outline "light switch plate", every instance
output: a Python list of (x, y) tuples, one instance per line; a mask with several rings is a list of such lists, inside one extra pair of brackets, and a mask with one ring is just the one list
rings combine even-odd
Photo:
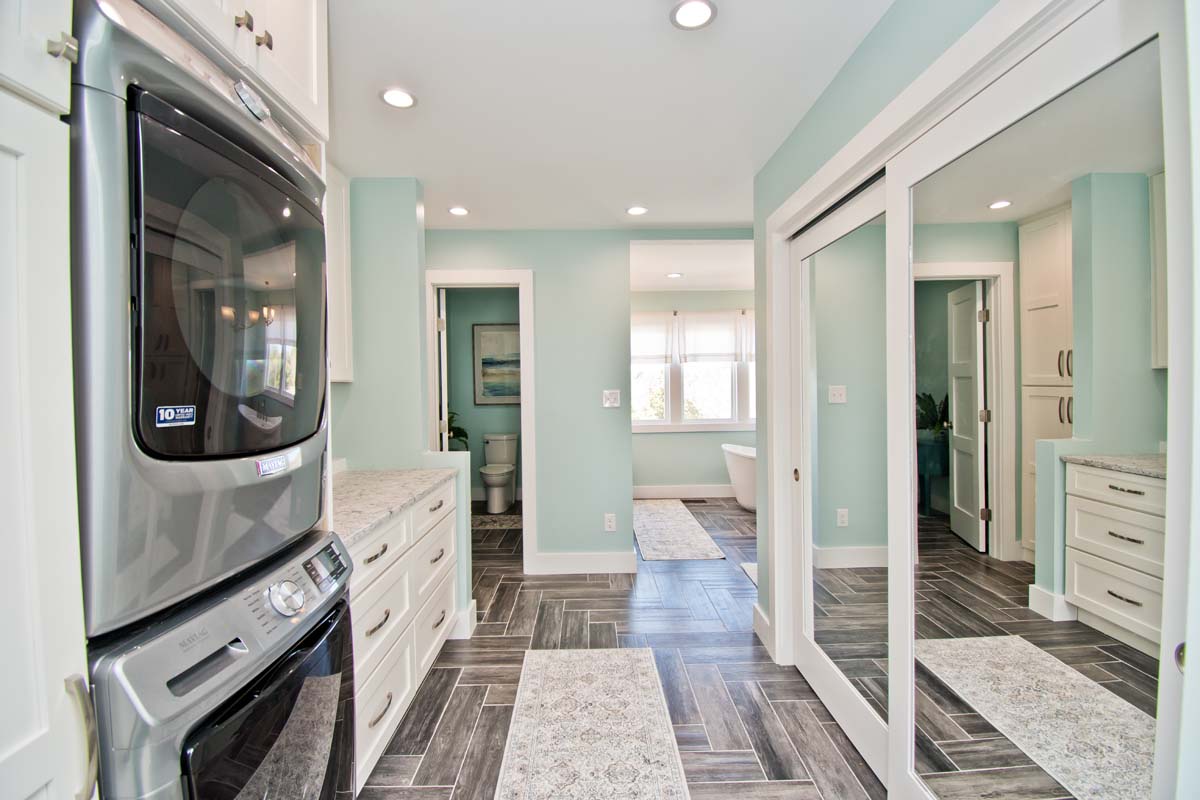
[(604, 528), (606, 532), (616, 532), (617, 526), (615, 513), (605, 513), (604, 518)]
[(828, 388), (828, 404), (843, 404), (847, 403), (847, 390), (845, 385), (830, 385)]
[(837, 527), (847, 527), (849, 523), (848, 508), (838, 508), (836, 511), (836, 523)]
[(606, 408), (620, 408), (620, 390), (616, 389), (611, 389), (609, 390), (603, 390), (602, 397), (602, 405)]

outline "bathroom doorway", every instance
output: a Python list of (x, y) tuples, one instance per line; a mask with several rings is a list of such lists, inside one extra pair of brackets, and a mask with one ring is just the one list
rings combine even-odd
[(532, 572), (531, 561), (536, 559), (535, 431), (533, 421), (534, 402), (532, 272), (520, 270), (470, 271), (430, 270), (426, 274), (427, 372), (429, 407), (427, 413), (429, 448), (436, 451), (470, 451), (471, 536), (475, 546), (492, 546), (523, 558), (526, 572)]

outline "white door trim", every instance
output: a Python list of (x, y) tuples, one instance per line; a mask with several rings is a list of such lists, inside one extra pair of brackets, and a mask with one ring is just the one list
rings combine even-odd
[(990, 507), (993, 512), (989, 538), (989, 555), (1004, 560), (1022, 560), (1023, 554), (1017, 535), (1019, 515), (1018, 506), (1017, 477), (1020, 466), (1017, 457), (1018, 427), (1016, 417), (1019, 400), (1016, 363), (1016, 321), (1018, 313), (1016, 295), (1016, 271), (1014, 262), (921, 262), (913, 264), (913, 280), (986, 280), (986, 305), (991, 311), (991, 335), (986, 338), (986, 378), (988, 406), (993, 412), (988, 432), (988, 464)]
[[(1192, 220), (1190, 160), (1183, 5), (1173, 0), (1103, 0), (1069, 26), (1062, 26), (1053, 40), (1038, 48), (888, 163), (888, 219), (911, 219), (913, 189), (921, 180), (1154, 37), (1159, 39), (1162, 68), (1165, 161), (1186, 174), (1168, 186), (1168, 215), (1175, 220)], [(897, 798), (933, 797), (914, 769), (913, 610), (915, 540), (913, 403), (911, 226), (888, 225), (886, 316), (888, 339), (887, 427), (888, 431), (889, 627), (889, 792)], [(1171, 292), (1168, 450), (1173, 454), (1167, 505), (1167, 573), (1164, 578), (1164, 611), (1153, 797), (1187, 796), (1197, 787), (1178, 785), (1182, 674), (1174, 666), (1170, 653), (1184, 635), (1188, 533), (1196, 522), (1190, 483), (1197, 442), (1193, 432), (1192, 293), (1191, 227), (1177, 223), (1167, 231)]]
[[(521, 388), (520, 420), (523, 532), (522, 536), (525, 571), (538, 560), (536, 469), (535, 359), (533, 270), (457, 270), (427, 269), (425, 273), (426, 365), (427, 407), (426, 426), (430, 450), (439, 449), (437, 373), (438, 367), (437, 290), (450, 288), (518, 288), (521, 360), (520, 372)], [(463, 477), (470, 486), (471, 475)]]

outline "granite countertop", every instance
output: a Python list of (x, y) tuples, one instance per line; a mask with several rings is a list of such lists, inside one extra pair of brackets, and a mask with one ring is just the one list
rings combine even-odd
[(457, 470), (449, 468), (377, 471), (346, 471), (333, 475), (334, 527), (347, 548), (377, 528), (384, 522), (414, 504), (434, 490), (455, 478)]
[(1064, 462), (1125, 473), (1160, 479), (1166, 479), (1166, 454), (1136, 454), (1134, 455), (1065, 455), (1061, 457)]

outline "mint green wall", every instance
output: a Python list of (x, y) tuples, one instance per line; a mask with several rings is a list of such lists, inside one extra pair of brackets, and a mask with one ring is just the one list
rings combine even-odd
[(1091, 174), (1072, 182), (1072, 260), (1074, 377), (1074, 423), (1072, 439), (1040, 441), (1037, 446), (1038, 482), (1036, 584), (1055, 593), (1065, 591), (1065, 468), (1060, 456), (1077, 453), (1155, 453), (1166, 436), (1166, 371), (1150, 368), (1150, 242), (1148, 178), (1140, 174)]
[[(634, 433), (633, 438), (633, 481), (635, 486), (728, 485), (730, 481), (720, 445), (726, 443), (755, 446), (755, 435), (753, 431)], [(753, 309), (754, 291), (683, 291), (679, 292), (632, 292), (630, 308), (634, 311), (691, 311)]]
[(420, 380), (421, 348), (420, 308), (424, 298), (422, 281), (424, 238), (421, 186), (414, 178), (352, 180), (350, 189), (351, 221), (354, 382), (333, 384), (331, 437), (333, 458), (347, 458), (352, 469), (389, 469), (407, 465), (426, 446), (423, 434), (425, 411)]
[(970, 281), (916, 281), (914, 288), (914, 337), (916, 392), (930, 394), (940, 403), (948, 392), (948, 375), (949, 353), (947, 297), (949, 293), (967, 285)]
[[(758, 358), (765, 361), (766, 316), (764, 229), (765, 219), (984, 14), (997, 0), (896, 0), (796, 126), (755, 177), (754, 196), (755, 270)], [(766, 459), (758, 459), (758, 502), (759, 560), (771, 558), (766, 537), (769, 521), (766, 492)], [(763, 451), (772, 432), (762, 417), (766, 407), (766, 370), (760, 370), (757, 391), (760, 408), (757, 441)], [(770, 588), (768, 571), (760, 568), (760, 605), (770, 614)]]
[[(448, 408), (458, 414), (457, 424), (467, 431), (471, 457), (471, 485), (479, 489), (483, 486), (479, 470), (485, 463), (483, 433), (520, 433), (520, 405), (476, 405), (474, 390), (474, 354), (473, 325), (483, 323), (517, 323), (519, 319), (518, 289), (514, 288), (467, 288), (446, 290), (448, 374)], [(518, 487), (521, 481), (518, 465)]]
[[(428, 266), (432, 269), (528, 269), (534, 272), (537, 467), (539, 548), (544, 552), (624, 552), (632, 548), (632, 437), (628, 403), (629, 382), (629, 242), (635, 239), (666, 238), (749, 238), (748, 230), (720, 231), (589, 230), (585, 231), (474, 231), (436, 230), (427, 232)], [(601, 391), (614, 388), (622, 390), (622, 408), (601, 408)], [(603, 513), (617, 514), (618, 533), (603, 532)]]

